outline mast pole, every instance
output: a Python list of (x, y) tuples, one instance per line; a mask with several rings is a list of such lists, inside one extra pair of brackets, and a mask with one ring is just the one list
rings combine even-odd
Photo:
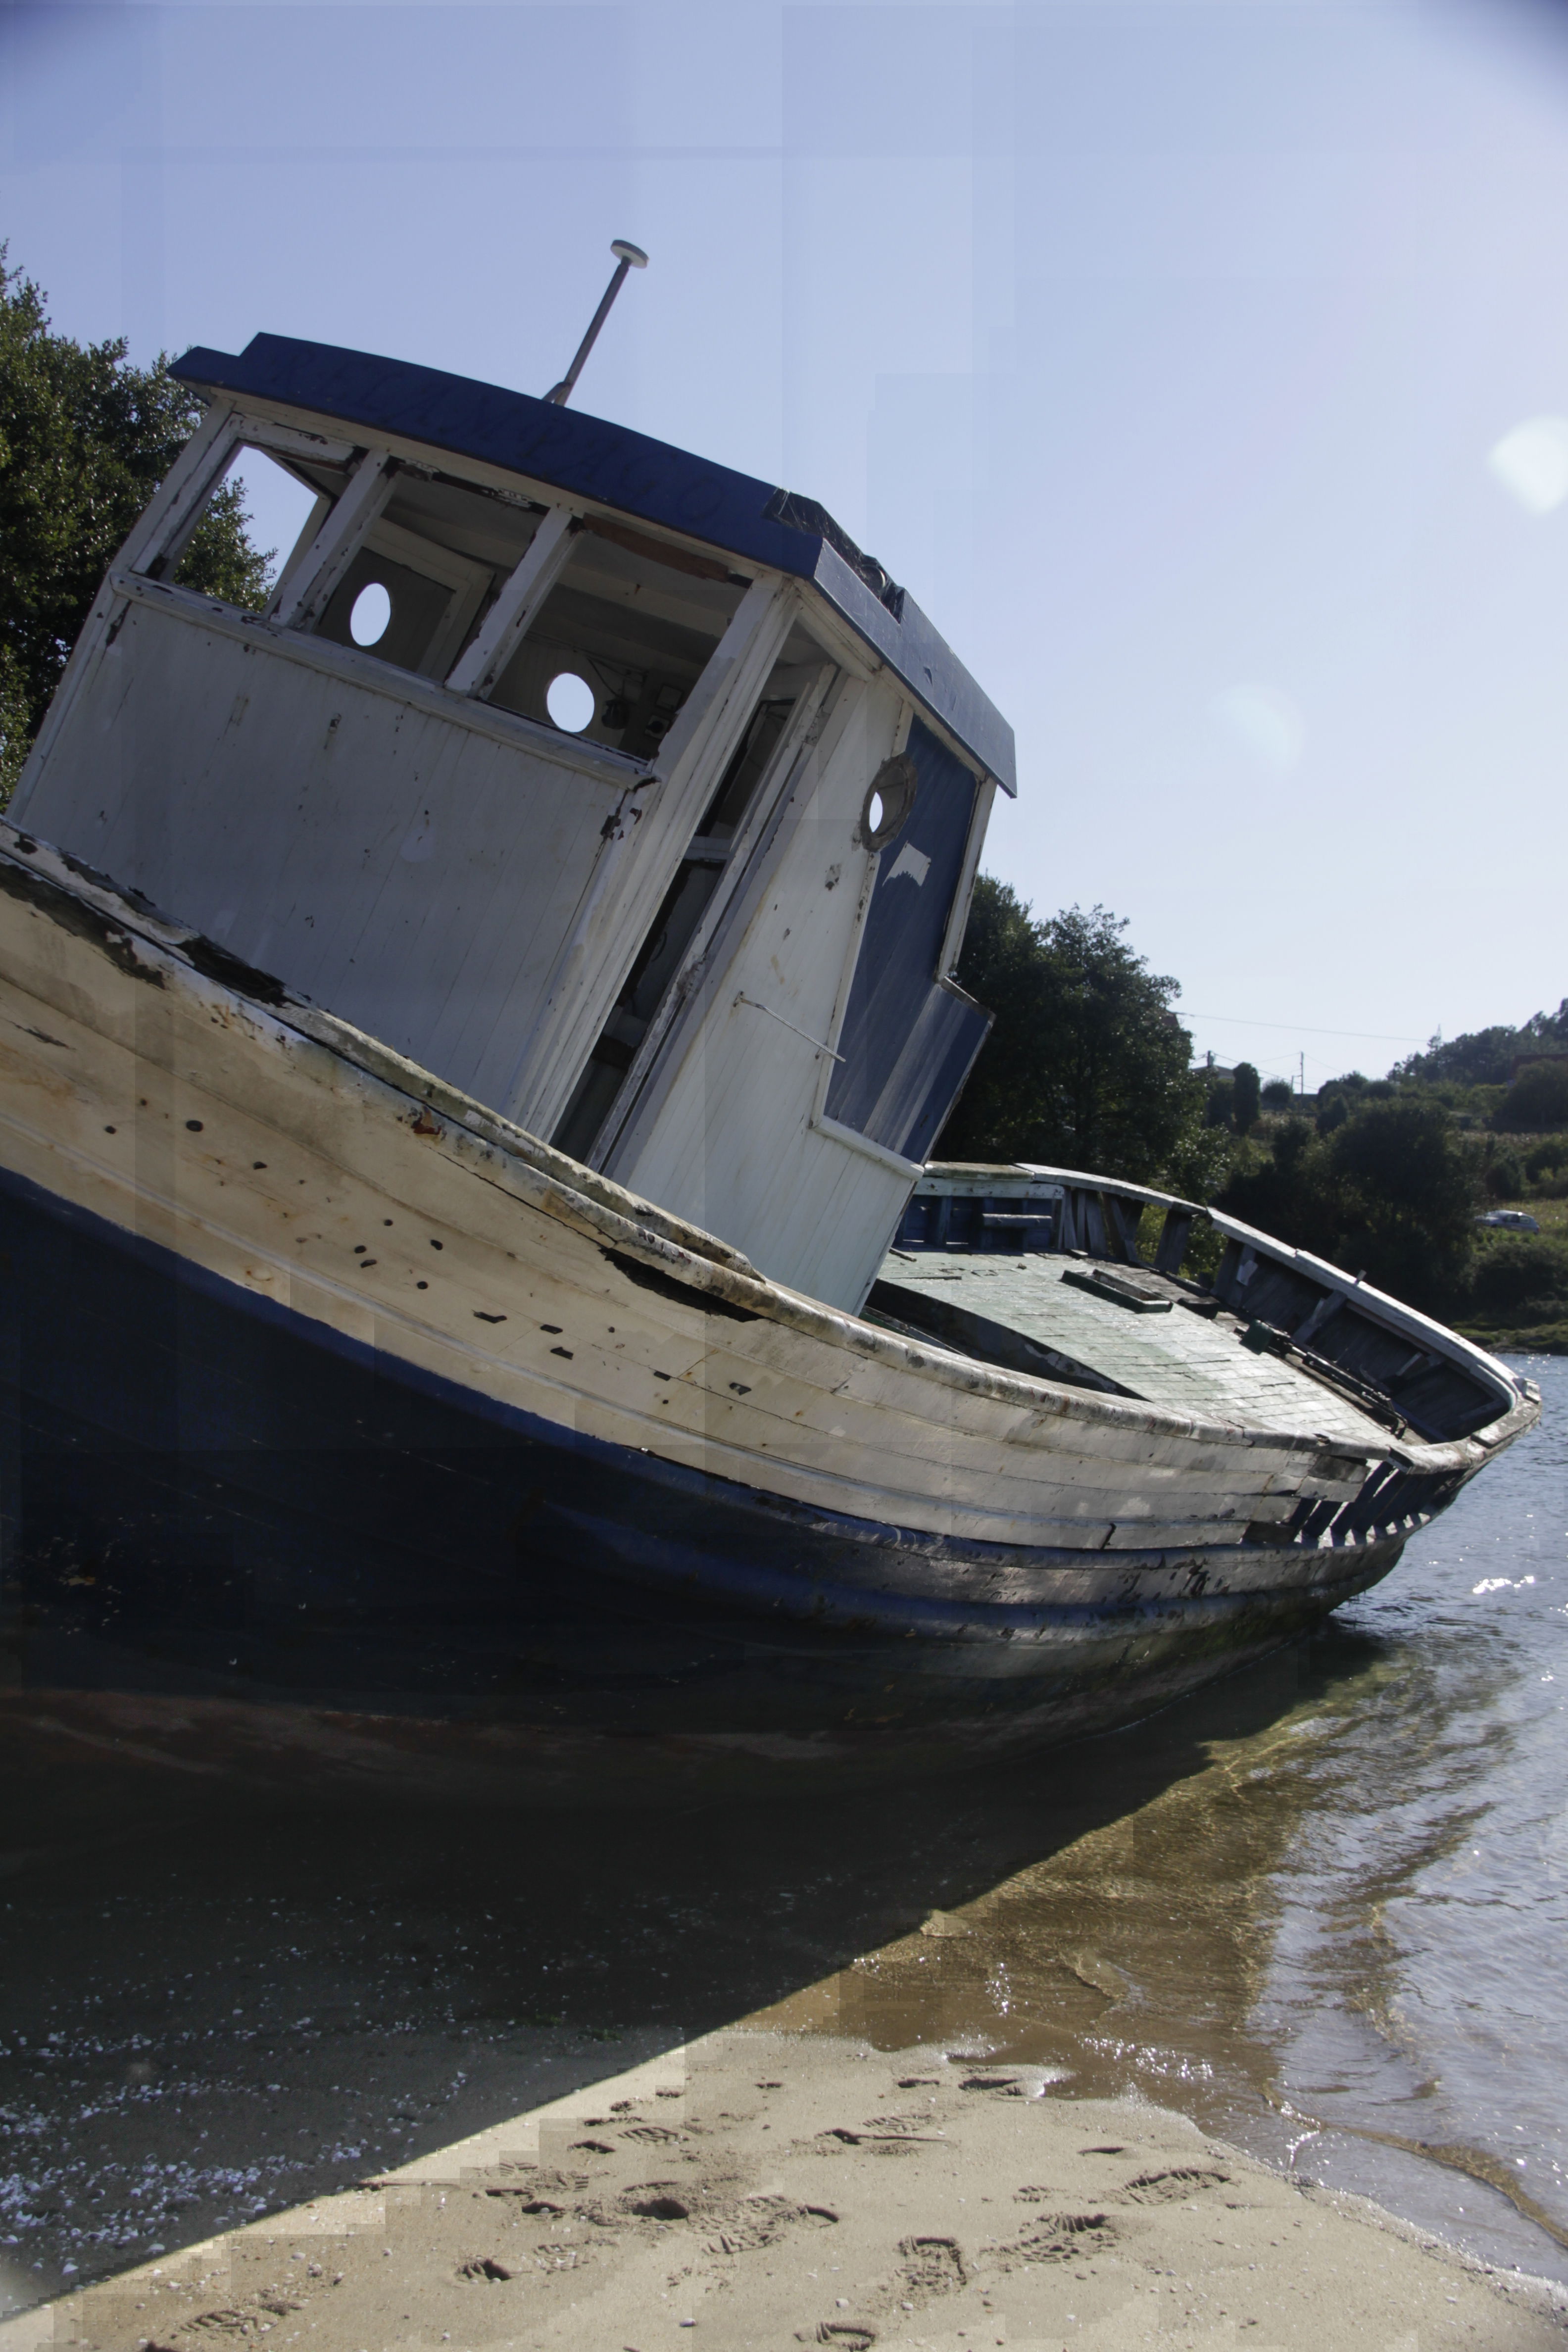
[(647, 268), (648, 256), (627, 240), (613, 240), (611, 251), (618, 257), (618, 264), (566, 375), (545, 394), (546, 402), (565, 406), (630, 268)]

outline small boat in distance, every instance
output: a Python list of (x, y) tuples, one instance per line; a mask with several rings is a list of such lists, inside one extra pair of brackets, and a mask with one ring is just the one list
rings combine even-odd
[[(952, 979), (993, 794), (1015, 790), (1011, 730), (912, 602), (814, 502), (550, 402), (352, 352), (263, 335), (238, 356), (196, 350), (176, 368), (208, 414), (106, 578), (0, 834), (0, 1286), (7, 1349), (3, 1464), (7, 1705), (168, 1751), (331, 1754), (426, 1777), (447, 1769), (780, 1772), (952, 1762), (1110, 1724), (1289, 1639), (1390, 1570), (1409, 1537), (1539, 1413), (1533, 1388), (1479, 1349), (1337, 1271), (1187, 1202), (1073, 1171), (926, 1167), (989, 1024)], [(261, 615), (184, 585), (181, 560), (210, 499), (251, 448), (307, 484), (316, 506)]]

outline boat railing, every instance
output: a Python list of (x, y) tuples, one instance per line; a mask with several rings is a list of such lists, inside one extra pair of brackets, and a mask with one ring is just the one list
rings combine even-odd
[(1073, 1255), (1152, 1272), (1196, 1308), (1233, 1318), (1254, 1349), (1279, 1354), (1331, 1381), (1387, 1402), (1424, 1438), (1447, 1438), (1478, 1432), (1525, 1392), (1510, 1369), (1476, 1343), (1352, 1274), (1225, 1213), (1155, 1188), (1086, 1171), (1021, 1162), (998, 1164), (932, 1162), (916, 1185), (894, 1245), (900, 1252)]

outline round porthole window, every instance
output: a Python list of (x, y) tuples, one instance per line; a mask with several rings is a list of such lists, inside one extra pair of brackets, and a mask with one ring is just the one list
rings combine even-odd
[(552, 678), (546, 693), (546, 706), (552, 723), (563, 731), (575, 734), (583, 732), (594, 719), (597, 705), (594, 690), (581, 676), (574, 672), (564, 671)]
[(351, 635), (355, 646), (368, 648), (379, 643), (387, 631), (392, 615), (392, 602), (388, 589), (380, 582), (371, 582), (361, 590), (352, 608), (349, 625)]
[(863, 808), (860, 830), (863, 840), (870, 847), (878, 850), (889, 845), (900, 832), (913, 807), (919, 778), (913, 760), (904, 753), (884, 761), (868, 786)]

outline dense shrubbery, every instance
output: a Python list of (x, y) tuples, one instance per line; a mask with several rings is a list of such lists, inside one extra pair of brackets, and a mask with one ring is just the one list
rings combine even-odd
[(1568, 1244), (1545, 1234), (1534, 1234), (1516, 1233), (1497, 1234), (1479, 1253), (1468, 1287), (1468, 1303), (1479, 1319), (1500, 1324), (1521, 1324), (1568, 1318)]
[(1553, 1180), (1561, 1180), (1568, 1170), (1568, 1132), (1547, 1137), (1529, 1150), (1521, 1162), (1526, 1181), (1548, 1195), (1557, 1187)]

